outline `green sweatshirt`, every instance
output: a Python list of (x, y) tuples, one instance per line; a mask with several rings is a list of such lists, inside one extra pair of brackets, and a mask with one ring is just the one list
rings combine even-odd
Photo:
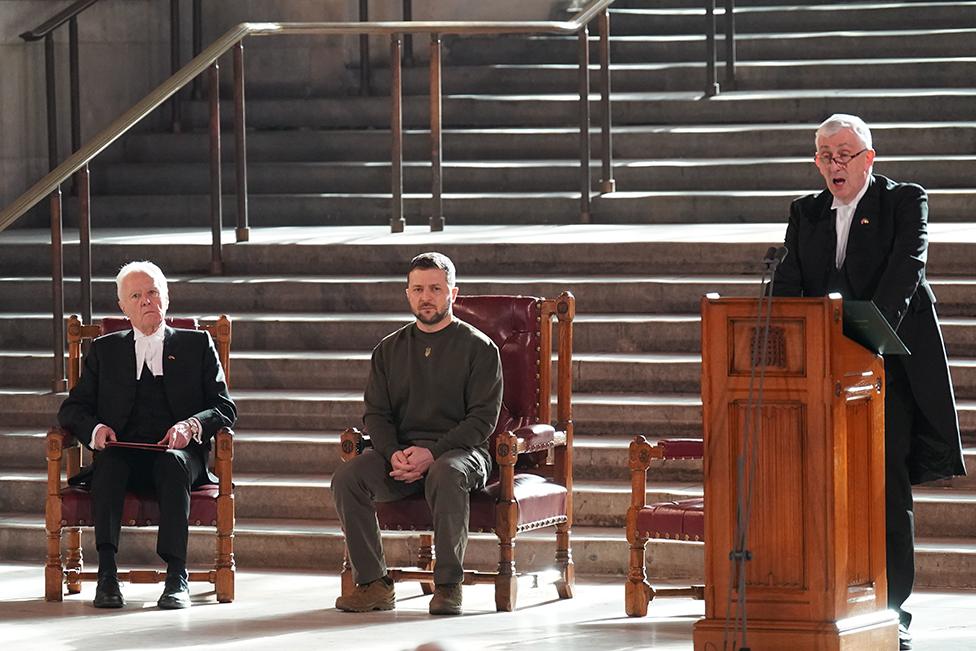
[(435, 458), (452, 449), (478, 450), (489, 455), (487, 442), (496, 424), (503, 396), (502, 370), (498, 348), (487, 336), (472, 326), (455, 318), (446, 328), (434, 333), (425, 333), (412, 323), (387, 336), (373, 349), (370, 374), (364, 398), (365, 404), (364, 424), (376, 450), (389, 460), (395, 452), (414, 445), (429, 448)]

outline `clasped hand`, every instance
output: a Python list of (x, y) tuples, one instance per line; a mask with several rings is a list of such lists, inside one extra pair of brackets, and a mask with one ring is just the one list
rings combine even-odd
[(393, 478), (409, 484), (422, 479), (435, 459), (429, 449), (417, 446), (412, 446), (403, 450), (397, 451), (391, 457), (392, 470), (388, 475)]

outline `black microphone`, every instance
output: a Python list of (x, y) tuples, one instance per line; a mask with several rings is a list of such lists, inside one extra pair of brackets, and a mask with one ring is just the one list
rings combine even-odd
[(777, 251), (777, 247), (771, 246), (767, 250), (763, 258), (762, 262), (767, 264), (767, 265), (771, 263), (774, 259)]
[(779, 247), (769, 247), (763, 259), (763, 262), (767, 268), (774, 268), (780, 264), (784, 260), (788, 253), (787, 247), (783, 246)]

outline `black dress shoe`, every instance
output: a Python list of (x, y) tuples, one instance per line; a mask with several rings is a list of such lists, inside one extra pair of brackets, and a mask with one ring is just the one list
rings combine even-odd
[(912, 636), (904, 624), (899, 624), (899, 650), (903, 651), (912, 650)]
[(99, 575), (93, 605), (96, 608), (122, 608), (125, 602), (121, 592), (117, 576), (116, 574)]
[(187, 574), (185, 571), (179, 574), (173, 574), (167, 575), (164, 590), (156, 605), (161, 609), (179, 609), (191, 607), (187, 578)]

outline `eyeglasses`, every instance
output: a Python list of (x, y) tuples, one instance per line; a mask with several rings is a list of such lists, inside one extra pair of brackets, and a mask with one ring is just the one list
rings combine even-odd
[(817, 160), (823, 165), (828, 168), (832, 163), (834, 163), (841, 167), (846, 167), (851, 161), (869, 149), (865, 148), (853, 154), (846, 154), (832, 155), (829, 153), (821, 153), (816, 156)]

